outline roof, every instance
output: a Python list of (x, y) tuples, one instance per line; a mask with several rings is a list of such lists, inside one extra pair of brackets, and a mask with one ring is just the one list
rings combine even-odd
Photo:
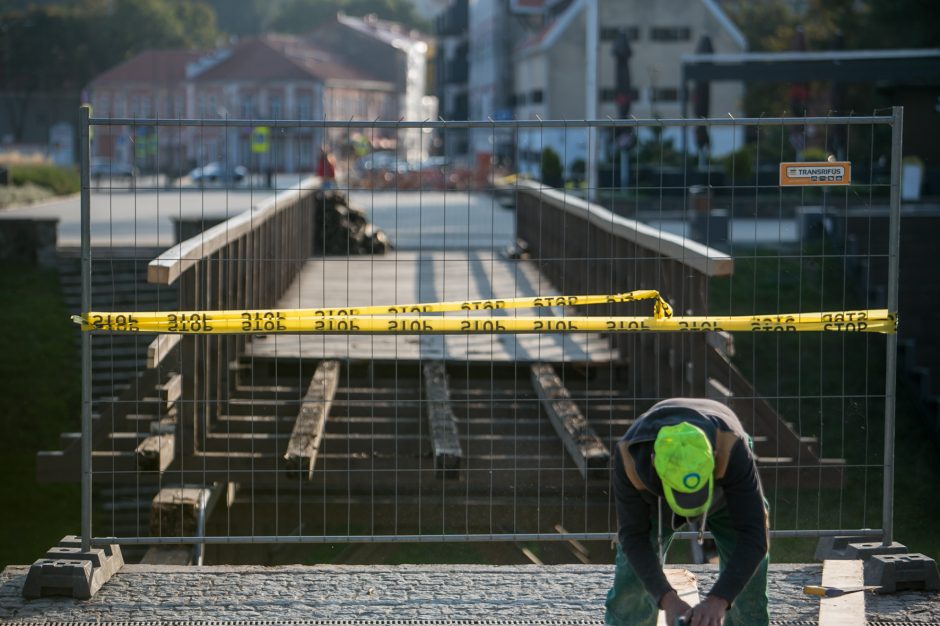
[(206, 51), (180, 50), (147, 50), (93, 78), (92, 85), (115, 82), (177, 83), (185, 79), (187, 64), (205, 55)]
[(840, 82), (884, 82), (892, 84), (940, 84), (940, 49), (895, 49), (891, 50), (867, 50), (796, 52), (792, 51), (726, 54), (691, 54), (682, 56), (682, 73), (687, 80), (764, 80), (768, 81), (825, 80)]
[(380, 78), (345, 64), (334, 53), (314, 47), (309, 41), (290, 35), (266, 35), (245, 40), (235, 45), (228, 56), (192, 76), (193, 80), (202, 81), (254, 80), (261, 81), (294, 80), (314, 80), (324, 82), (332, 80), (351, 80), (385, 82)]
[(416, 30), (408, 28), (398, 23), (379, 19), (372, 14), (361, 18), (347, 15), (341, 12), (337, 14), (337, 23), (379, 40), (389, 45), (397, 48), (402, 47), (402, 43), (422, 43), (429, 44), (433, 42), (433, 38)]
[[(517, 47), (516, 53), (526, 54), (547, 49), (554, 45), (584, 7), (586, 0), (576, 0), (571, 5), (550, 22), (540, 31), (532, 36)], [(724, 12), (713, 0), (701, 0), (706, 9), (741, 49), (746, 50), (747, 46), (745, 37)]]

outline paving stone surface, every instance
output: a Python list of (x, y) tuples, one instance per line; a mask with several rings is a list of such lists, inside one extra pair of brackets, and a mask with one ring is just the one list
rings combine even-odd
[[(213, 567), (189, 568), (176, 566), (126, 565), (90, 602), (58, 598), (25, 601), (20, 594), (27, 570), (25, 566), (8, 566), (0, 576), (0, 622), (24, 623), (157, 621), (166, 622), (273, 620), (277, 622), (396, 624), (602, 624), (603, 601), (612, 578), (612, 566), (504, 566), (454, 565), (422, 566)], [(821, 565), (772, 565), (769, 582), (772, 619), (777, 623), (816, 623), (819, 600), (800, 593), (803, 585), (821, 581)], [(940, 622), (940, 597), (936, 594), (906, 593), (889, 596), (866, 596), (869, 621)], [(717, 577), (716, 566), (688, 566), (698, 577), (700, 590), (706, 593)]]

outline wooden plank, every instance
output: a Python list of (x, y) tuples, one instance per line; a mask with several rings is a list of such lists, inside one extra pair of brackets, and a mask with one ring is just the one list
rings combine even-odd
[(172, 351), (180, 342), (182, 335), (176, 334), (160, 334), (149, 345), (147, 351), (147, 368), (153, 369), (157, 367)]
[[(819, 626), (852, 626), (865, 623), (865, 592), (858, 592), (834, 598), (820, 598), (819, 621)], [(825, 560), (823, 564), (822, 585), (844, 589), (857, 588), (864, 585), (863, 564), (862, 560)]]
[(454, 413), (451, 404), (448, 378), (443, 362), (436, 361), (424, 364), (424, 375), (428, 424), (433, 447), (435, 469), (439, 478), (458, 478), (463, 456)]
[(163, 472), (169, 467), (173, 460), (175, 451), (175, 436), (171, 434), (159, 434), (146, 437), (136, 448), (137, 462), (140, 469), (147, 471), (156, 471)]
[(153, 499), (151, 506), (150, 533), (154, 536), (179, 536), (196, 537), (198, 530), (198, 520), (200, 512), (208, 506), (211, 493), (209, 488), (179, 487), (167, 487), (160, 490)]
[[(693, 607), (699, 603), (700, 598), (695, 575), (684, 569), (665, 569), (664, 572), (669, 583), (677, 592), (679, 598), (688, 604)], [(673, 626), (665, 623), (665, 613), (660, 611), (658, 617), (657, 626)]]
[(155, 388), (161, 400), (165, 405), (167, 409), (172, 408), (182, 395), (182, 375), (177, 373), (170, 377), (165, 383), (157, 385)]
[(577, 406), (572, 400), (569, 392), (550, 364), (539, 363), (531, 366), (532, 383), (541, 401), (556, 432), (585, 479), (607, 472), (609, 461), (609, 451), (600, 438), (589, 424)]
[(326, 422), (339, 381), (340, 365), (338, 361), (328, 360), (320, 363), (315, 372), (302, 402), (284, 457), (287, 463), (288, 475), (297, 478), (305, 474), (307, 479), (311, 478), (324, 431)]

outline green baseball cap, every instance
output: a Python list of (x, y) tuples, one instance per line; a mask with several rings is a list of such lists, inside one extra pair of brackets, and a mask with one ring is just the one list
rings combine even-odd
[(696, 517), (707, 511), (712, 501), (714, 460), (712, 445), (702, 429), (687, 422), (683, 422), (661, 428), (654, 444), (654, 466), (662, 482), (665, 497), (671, 509), (678, 514), (687, 517)]

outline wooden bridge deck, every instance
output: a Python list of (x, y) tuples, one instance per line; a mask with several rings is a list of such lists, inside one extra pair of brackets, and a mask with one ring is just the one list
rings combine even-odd
[[(539, 271), (535, 262), (505, 258), (489, 251), (448, 251), (419, 252), (397, 251), (385, 256), (329, 257), (309, 261), (277, 305), (282, 308), (348, 307), (369, 305), (561, 295)], [(247, 356), (284, 359), (297, 358), (321, 359), (326, 358), (412, 361), (417, 360), (437, 360), (491, 362), (607, 362), (615, 358), (616, 352), (600, 334), (521, 334), (514, 335), (437, 336), (399, 335), (319, 335), (266, 336), (254, 338), (247, 348)], [(557, 309), (517, 309), (492, 311), (493, 316), (560, 315), (563, 311)], [(490, 315), (490, 310), (472, 315)], [(448, 315), (467, 315), (463, 311)]]

